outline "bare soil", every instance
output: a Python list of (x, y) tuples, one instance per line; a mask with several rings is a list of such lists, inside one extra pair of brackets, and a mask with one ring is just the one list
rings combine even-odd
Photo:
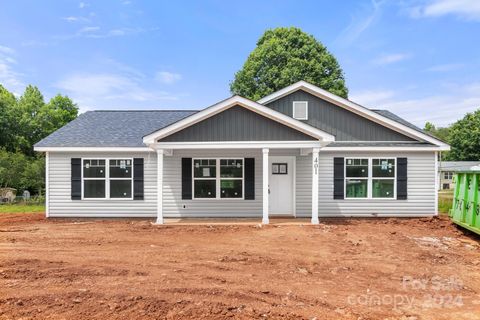
[(1, 214), (0, 219), (0, 319), (270, 319), (480, 319), (480, 237), (457, 228), (445, 218), (413, 219), (336, 219), (322, 220), (319, 226), (306, 225), (172, 225), (156, 226), (145, 220), (90, 220), (44, 219), (42, 214)]

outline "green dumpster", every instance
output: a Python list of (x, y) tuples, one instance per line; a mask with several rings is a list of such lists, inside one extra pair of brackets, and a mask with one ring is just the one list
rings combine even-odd
[(453, 200), (452, 208), (449, 213), (449, 215), (453, 222), (480, 235), (480, 167), (473, 167), (468, 170), (457, 172), (454, 177), (455, 186)]

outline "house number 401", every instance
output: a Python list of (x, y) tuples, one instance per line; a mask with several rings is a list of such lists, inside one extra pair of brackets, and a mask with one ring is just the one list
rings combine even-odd
[(318, 173), (318, 165), (319, 167), (318, 162), (318, 157), (316, 157), (314, 161), (313, 167), (314, 169), (315, 175), (319, 174)]

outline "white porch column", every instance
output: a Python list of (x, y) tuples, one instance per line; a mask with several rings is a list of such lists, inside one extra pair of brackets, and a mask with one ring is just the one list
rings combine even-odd
[(164, 223), (163, 218), (163, 170), (164, 150), (162, 149), (158, 150), (157, 151), (157, 218), (156, 223), (158, 224), (162, 224)]
[(314, 224), (319, 224), (318, 211), (318, 189), (319, 177), (318, 173), (319, 169), (319, 148), (313, 148), (312, 153), (312, 209), (312, 214), (311, 223)]
[(269, 150), (268, 148), (264, 148), (263, 150), (262, 148), (263, 154), (263, 214), (262, 223), (265, 224), (269, 224), (269, 212), (268, 214), (269, 208), (269, 157), (268, 159), (269, 154)]

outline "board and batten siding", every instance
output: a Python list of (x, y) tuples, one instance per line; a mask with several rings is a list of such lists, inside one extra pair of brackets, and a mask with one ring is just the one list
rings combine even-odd
[(415, 141), (415, 140), (365, 118), (327, 101), (319, 98), (302, 90), (299, 90), (269, 103), (266, 106), (289, 116), (293, 118), (293, 101), (308, 101), (308, 120), (301, 120), (301, 121), (335, 136), (335, 141)]
[[(380, 153), (362, 152), (325, 152), (320, 151), (319, 160), (319, 216), (366, 216), (377, 214), (397, 216), (408, 215), (435, 215), (435, 152), (418, 152), (402, 153), (384, 152)], [(333, 200), (333, 157), (404, 157), (408, 159), (407, 173), (408, 185), (408, 195), (406, 200), (386, 199), (353, 199)], [(298, 156), (297, 161), (296, 194), (296, 209), (297, 217), (311, 217), (311, 156)]]
[[(121, 153), (119, 152), (97, 153), (61, 152), (49, 152), (49, 209), (50, 217), (156, 217), (157, 211), (157, 176), (156, 153), (152, 152)], [(111, 200), (107, 199), (91, 200), (71, 200), (71, 158), (144, 158), (144, 200)]]

